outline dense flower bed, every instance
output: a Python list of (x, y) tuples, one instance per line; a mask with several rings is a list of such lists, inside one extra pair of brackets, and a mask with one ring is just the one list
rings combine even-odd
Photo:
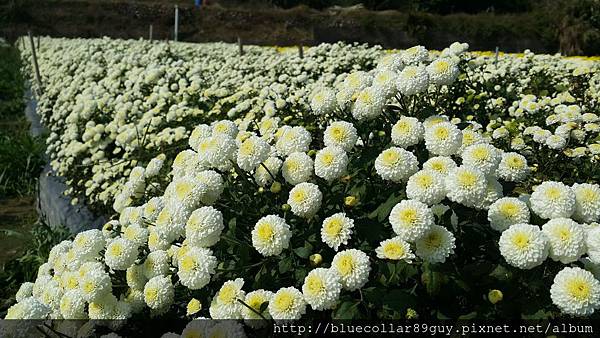
[(44, 121), (53, 132), (47, 141), (55, 170), (69, 178), (73, 193), (91, 203), (111, 206), (115, 217), (101, 230), (89, 230), (56, 246), (35, 281), (22, 286), (6, 318), (58, 318), (125, 319), (138, 316), (208, 317), (218, 319), (246, 319), (251, 327), (263, 323), (252, 319), (345, 318), (540, 318), (593, 315), (600, 306), (600, 187), (598, 181), (598, 90), (597, 62), (526, 53), (523, 57), (492, 57), (467, 53), (467, 44), (455, 43), (443, 51), (432, 53), (420, 45), (394, 54), (363, 46), (323, 45), (309, 49), (304, 58), (267, 48), (251, 47), (244, 56), (236, 56), (236, 47), (223, 44), (196, 45), (107, 40), (45, 40), (41, 47), (41, 64), (46, 88), (40, 102)]

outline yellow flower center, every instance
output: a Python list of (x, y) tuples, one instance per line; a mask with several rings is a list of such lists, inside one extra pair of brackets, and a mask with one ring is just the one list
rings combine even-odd
[(219, 293), (218, 298), (220, 302), (225, 303), (234, 303), (236, 300), (237, 293), (234, 285), (228, 284), (223, 287)]
[(390, 242), (385, 245), (384, 244), (383, 251), (384, 255), (388, 258), (393, 259), (398, 259), (402, 258), (405, 254), (405, 250), (403, 246), (396, 242)]
[(423, 174), (423, 175), (417, 175), (415, 181), (418, 186), (424, 189), (426, 189), (432, 186), (433, 182), (433, 178), (432, 176), (427, 174)]
[(294, 303), (294, 297), (290, 294), (286, 292), (287, 293), (281, 293), (275, 296), (273, 300), (273, 304), (275, 308), (278, 312), (284, 312), (288, 311), (293, 307)]
[(158, 297), (158, 289), (154, 287), (148, 287), (150, 288), (146, 288), (144, 294), (146, 299), (152, 302), (156, 301)]
[(369, 104), (373, 102), (374, 98), (372, 94), (368, 91), (362, 91), (362, 92), (358, 94), (357, 101), (361, 101), (364, 103)]
[(441, 60), (440, 60), (436, 62), (434, 66), (436, 72), (441, 73), (447, 72), (449, 70), (450, 66), (450, 65), (447, 61)]
[(191, 184), (187, 182), (177, 182), (176, 185), (175, 189), (176, 195), (179, 200), (182, 200), (186, 198), (191, 192), (193, 188)]
[(518, 157), (514, 156), (507, 158), (507, 164), (510, 168), (515, 169), (519, 169), (523, 167), (524, 163), (522, 159)]
[(458, 181), (461, 186), (466, 187), (470, 187), (474, 186), (477, 181), (477, 175), (471, 172), (467, 171), (462, 171), (464, 172), (460, 172), (457, 178)]
[(400, 134), (406, 134), (410, 132), (411, 130), (411, 125), (407, 122), (409, 121), (402, 120), (404, 121), (399, 121), (394, 127), (394, 131)]
[(412, 225), (417, 221), (418, 215), (417, 211), (414, 209), (404, 209), (399, 212), (399, 220), (403, 223), (407, 225)]
[(529, 246), (530, 242), (530, 238), (524, 233), (516, 233), (512, 238), (512, 242), (517, 248), (521, 249), (525, 249)]
[(345, 255), (340, 258), (337, 262), (337, 266), (336, 266), (338, 271), (342, 276), (346, 276), (350, 274), (354, 271), (355, 267), (355, 263), (351, 256), (347, 255)]
[(589, 284), (585, 280), (577, 278), (567, 282), (566, 288), (570, 296), (576, 299), (581, 301), (585, 300), (589, 298), (591, 292)]
[(561, 196), (561, 192), (559, 188), (555, 187), (550, 187), (546, 190), (545, 194), (547, 198), (551, 200), (555, 200), (559, 198)]
[(251, 140), (245, 140), (240, 147), (240, 153), (244, 155), (249, 156), (253, 154), (255, 150), (255, 146), (253, 141)]
[(306, 199), (306, 193), (302, 190), (297, 190), (292, 194), (292, 198), (294, 202), (299, 203), (303, 203)]
[(308, 292), (309, 293), (315, 295), (313, 294), (318, 294), (323, 292), (325, 288), (323, 282), (321, 278), (313, 274), (308, 276), (306, 282), (306, 288)]
[(389, 166), (395, 165), (398, 161), (400, 157), (399, 156), (394, 150), (388, 149), (390, 150), (386, 150), (383, 155), (383, 163)]
[(180, 269), (184, 272), (189, 272), (196, 269), (196, 263), (193, 257), (188, 255), (188, 256), (183, 257), (180, 263)]
[(473, 150), (472, 155), (475, 159), (481, 161), (485, 160), (489, 157), (489, 153), (488, 150), (482, 147), (480, 147)]
[(440, 140), (446, 140), (449, 136), (450, 132), (449, 131), (446, 127), (442, 126), (435, 129), (434, 134), (435, 137)]
[(272, 240), (274, 236), (274, 231), (272, 225), (268, 223), (262, 223), (258, 225), (257, 230), (257, 234), (259, 238), (263, 241), (272, 241)]
[(345, 138), (346, 136), (343, 128), (335, 126), (336, 127), (332, 127), (331, 132), (331, 134), (332, 138), (338, 142), (342, 142)]
[(583, 188), (581, 192), (580, 190), (580, 196), (579, 196), (583, 202), (588, 202), (586, 203), (595, 202), (597, 199), (598, 201), (598, 194), (593, 190), (586, 187), (587, 188)]
[(324, 224), (324, 229), (327, 234), (331, 237), (335, 237), (339, 235), (342, 229), (343, 223), (340, 219), (336, 218), (334, 218)]
[(333, 163), (335, 159), (334, 155), (328, 152), (329, 153), (324, 153), (321, 157), (322, 162), (326, 165), (329, 166), (331, 166)]
[(113, 256), (119, 256), (123, 254), (124, 249), (120, 243), (114, 243), (114, 244), (110, 246), (110, 254)]
[(499, 211), (507, 218), (512, 218), (518, 214), (519, 210), (519, 208), (516, 204), (511, 202), (506, 202), (508, 203), (502, 203), (499, 208)]

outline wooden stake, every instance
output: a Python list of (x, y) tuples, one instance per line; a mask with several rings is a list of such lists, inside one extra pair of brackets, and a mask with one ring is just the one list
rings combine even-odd
[(153, 26), (151, 23), (149, 26), (149, 41), (152, 41), (153, 37)]
[(243, 45), (242, 41), (240, 37), (237, 38), (237, 39), (239, 51), (239, 55), (241, 56), (244, 55)]
[(36, 80), (38, 82), (39, 90), (39, 94), (43, 94), (42, 83), (41, 78), (39, 70), (37, 58), (36, 51), (31, 31), (28, 31), (28, 35), (32, 52), (33, 64), (35, 72)]
[(175, 5), (175, 17), (174, 34), (174, 41), (178, 41), (178, 33), (179, 15), (179, 10), (177, 5)]
[(495, 51), (495, 64), (497, 64), (499, 55), (499, 48), (500, 47), (496, 46)]
[(37, 47), (39, 50), (40, 46), (40, 44), (41, 40), (40, 42), (41, 38), (39, 34), (37, 37)]
[(303, 47), (302, 45), (298, 45), (298, 49), (299, 57), (302, 59), (304, 56), (303, 51)]

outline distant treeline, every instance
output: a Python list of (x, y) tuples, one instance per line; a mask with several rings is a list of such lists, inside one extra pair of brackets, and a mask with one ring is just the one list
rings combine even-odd
[(511, 13), (527, 11), (541, 1), (527, 0), (269, 0), (273, 5), (285, 8), (294, 7), (300, 5), (305, 5), (317, 9), (321, 9), (334, 6), (341, 6), (345, 7), (362, 4), (365, 8), (373, 10), (423, 11), (440, 14), (445, 14), (462, 12), (467, 13), (475, 13), (487, 11), (491, 11), (505, 13)]

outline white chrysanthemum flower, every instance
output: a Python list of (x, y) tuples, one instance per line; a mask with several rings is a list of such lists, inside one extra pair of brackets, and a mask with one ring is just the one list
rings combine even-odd
[(390, 212), (389, 219), (395, 233), (401, 238), (406, 241), (411, 242), (423, 236), (425, 232), (429, 230), (434, 223), (434, 217), (433, 213), (426, 204), (416, 200), (403, 200), (394, 206)]
[(486, 178), (486, 192), (484, 195), (484, 197), (474, 204), (473, 207), (479, 210), (488, 209), (490, 205), (499, 199), (503, 197), (503, 187), (497, 179), (491, 175), (487, 175)]
[(163, 250), (157, 250), (149, 253), (145, 260), (143, 264), (143, 272), (147, 279), (150, 279), (156, 276), (160, 276), (165, 275), (168, 273), (170, 265), (170, 260), (169, 256), (167, 252)]
[[(242, 318), (246, 320), (248, 325), (255, 327), (261, 326), (263, 323), (257, 322), (264, 318), (268, 319), (271, 317), (268, 311), (268, 308), (261, 312), (261, 308), (263, 304), (270, 302), (273, 296), (273, 292), (261, 289), (259, 289), (249, 293), (245, 295), (244, 303), (253, 309), (253, 311), (245, 306), (242, 309)], [(257, 314), (257, 313), (261, 313), (262, 317)]]
[(421, 45), (417, 45), (402, 51), (400, 55), (402, 60), (404, 64), (417, 64), (426, 61), (429, 57), (429, 53), (427, 49)]
[(59, 307), (61, 315), (65, 319), (87, 319), (86, 306), (86, 302), (83, 297), (80, 291), (75, 289), (65, 292), (61, 298)]
[(251, 233), (253, 247), (261, 254), (264, 256), (272, 256), (281, 254), (282, 250), (288, 248), (292, 234), (289, 226), (284, 219), (276, 215), (269, 215), (261, 218), (254, 227)]
[(384, 96), (388, 98), (392, 96), (396, 93), (396, 80), (398, 75), (395, 71), (387, 69), (383, 69), (381, 70), (377, 70), (373, 77), (372, 86), (376, 88), (384, 94)]
[(575, 194), (571, 188), (560, 182), (548, 181), (544, 182), (536, 188), (531, 195), (530, 202), (531, 210), (543, 219), (562, 218), (567, 218), (571, 216), (575, 210), (576, 200)]
[(293, 287), (280, 288), (273, 296), (268, 306), (268, 310), (274, 320), (291, 320), (300, 319), (302, 315), (306, 313), (306, 303), (303, 294), (297, 289)]
[(589, 260), (595, 264), (600, 265), (600, 226), (596, 226), (587, 230), (585, 234), (585, 241), (588, 257), (589, 255)]
[(380, 91), (378, 87), (367, 87), (357, 93), (355, 102), (352, 106), (352, 116), (359, 121), (366, 120), (370, 120), (375, 118), (382, 114), (386, 101), (386, 97), (384, 93)]
[(231, 138), (235, 138), (238, 133), (238, 129), (234, 122), (229, 120), (222, 120), (212, 123), (212, 136), (226, 136)]
[(93, 259), (97, 257), (101, 250), (103, 250), (105, 246), (105, 239), (101, 231), (97, 229), (93, 229), (78, 233), (73, 241), (72, 249), (75, 253), (75, 254), (81, 258), (89, 259)]
[(487, 218), (492, 228), (498, 231), (503, 231), (513, 224), (524, 223), (528, 223), (530, 219), (530, 214), (529, 209), (526, 203), (517, 198), (511, 197), (505, 197), (499, 199), (490, 205)]
[(443, 263), (450, 255), (454, 253), (455, 243), (455, 238), (453, 234), (443, 226), (433, 225), (423, 236), (416, 240), (416, 255), (424, 260), (424, 261), (434, 263)]
[(153, 197), (144, 204), (142, 209), (143, 213), (143, 218), (149, 222), (154, 222), (158, 216), (158, 215), (164, 206), (164, 199), (161, 197)]
[(461, 164), (477, 168), (486, 175), (494, 174), (501, 160), (501, 151), (489, 144), (476, 144), (468, 147), (464, 150), (461, 156), (463, 161)]
[(237, 157), (237, 161), (238, 165), (241, 169), (246, 171), (250, 171), (254, 170), (257, 166), (268, 158), (270, 153), (270, 145), (265, 141), (261, 138), (256, 136), (251, 136), (243, 141), (238, 150)]
[(305, 182), (297, 185), (290, 190), (287, 204), (289, 204), (293, 213), (297, 216), (305, 218), (310, 218), (317, 213), (321, 206), (322, 194), (317, 185)]
[(310, 106), (313, 114), (318, 115), (322, 115), (327, 114), (332, 112), (336, 109), (337, 105), (337, 101), (335, 93), (332, 89), (325, 87), (318, 87), (312, 94), (310, 100)]
[(406, 179), (418, 171), (418, 161), (416, 157), (413, 153), (398, 147), (392, 147), (383, 151), (375, 160), (375, 168), (378, 174), (385, 180), (390, 180), (394, 182), (399, 182)]
[(212, 128), (209, 126), (205, 124), (201, 124), (197, 126), (196, 126), (192, 132), (189, 138), (188, 142), (190, 146), (193, 150), (198, 151), (199, 141), (204, 138), (209, 137), (212, 135)]
[(156, 276), (148, 280), (145, 286), (143, 291), (144, 295), (144, 299), (146, 303), (151, 309), (158, 310), (162, 310), (170, 307), (174, 300), (174, 288), (170, 276)]
[(194, 246), (203, 247), (209, 247), (215, 244), (219, 241), (221, 233), (224, 228), (222, 212), (210, 206), (205, 206), (193, 211), (186, 223), (185, 230), (186, 239), (191, 242)]
[(459, 74), (459, 69), (457, 64), (453, 60), (446, 58), (438, 58), (429, 64), (426, 68), (428, 73), (430, 81), (434, 84), (439, 86), (444, 85), (450, 85), (455, 81)]
[(330, 269), (336, 272), (339, 276), (342, 287), (347, 290), (352, 291), (362, 288), (368, 281), (371, 268), (369, 258), (364, 252), (356, 249), (349, 249), (338, 252), (333, 258)]
[(28, 297), (31, 297), (32, 295), (34, 283), (29, 282), (25, 282), (23, 283), (22, 283), (17, 292), (15, 296), (16, 301), (19, 302)]
[(237, 300), (244, 300), (246, 293), (242, 289), (245, 281), (241, 278), (236, 278), (238, 279), (226, 281), (213, 298), (210, 305), (209, 312), (212, 319), (237, 319), (241, 318), (241, 312), (244, 306)]
[(210, 282), (211, 275), (215, 273), (215, 269), (218, 263), (216, 258), (212, 255), (212, 251), (210, 249), (197, 247), (189, 247), (182, 255), (178, 255), (177, 260), (178, 271), (177, 274), (180, 280), (181, 284), (192, 290), (197, 290), (202, 288)]
[(349, 159), (346, 153), (342, 148), (335, 146), (328, 146), (318, 151), (315, 157), (314, 166), (315, 175), (329, 181), (331, 181), (343, 175), (346, 171), (347, 166), (349, 162)]
[(337, 251), (340, 245), (346, 245), (351, 236), (354, 225), (354, 221), (343, 213), (338, 213), (326, 218), (323, 222), (321, 230), (321, 240), (330, 247)]
[(284, 161), (282, 165), (282, 175), (287, 182), (293, 185), (308, 181), (313, 173), (314, 161), (306, 153), (300, 152), (294, 152), (289, 155)]
[(264, 187), (271, 183), (279, 172), (282, 166), (283, 161), (277, 157), (270, 157), (256, 168), (254, 175), (255, 180), (259, 186)]
[(143, 265), (133, 265), (126, 270), (126, 282), (129, 287), (133, 289), (143, 289), (144, 285), (148, 280), (144, 273), (144, 269)]
[(195, 175), (196, 180), (202, 183), (206, 186), (206, 189), (201, 196), (200, 199), (201, 202), (208, 205), (212, 204), (219, 199), (224, 189), (224, 184), (222, 176), (217, 172), (213, 170), (203, 170)]
[(149, 233), (147, 228), (144, 228), (138, 225), (131, 225), (121, 229), (122, 233), (122, 238), (127, 240), (131, 242), (134, 246), (138, 247), (143, 245), (148, 242), (148, 235)]
[(421, 122), (417, 118), (411, 117), (402, 116), (394, 125), (391, 130), (391, 135), (392, 143), (397, 146), (403, 148), (418, 144), (423, 138), (424, 134), (424, 128)]
[(538, 226), (522, 223), (512, 225), (506, 230), (502, 234), (499, 241), (500, 253), (510, 265), (523, 269), (530, 269), (539, 265), (547, 258), (549, 251), (549, 244), (547, 239)]
[(450, 200), (464, 205), (468, 207), (475, 207), (480, 201), (486, 197), (487, 191), (487, 182), (484, 174), (479, 170), (475, 168), (466, 166), (461, 166), (451, 170), (445, 179), (445, 184), (447, 192), (447, 196)]
[(420, 93), (428, 89), (429, 83), (429, 76), (424, 66), (406, 66), (400, 73), (397, 78), (396, 86), (398, 91), (402, 94), (408, 96), (414, 95)]
[(277, 140), (276, 144), (276, 148), (279, 154), (283, 156), (287, 156), (295, 152), (308, 152), (310, 144), (312, 140), (311, 134), (305, 128), (298, 126), (295, 127), (282, 129), (282, 134)]
[(148, 227), (149, 233), (149, 246), (152, 244), (153, 236), (157, 235), (168, 244), (174, 240), (185, 234), (185, 225), (188, 218), (194, 208), (189, 206), (199, 204), (200, 201), (193, 203), (188, 199), (189, 204), (182, 204), (181, 201), (175, 200), (170, 200), (160, 212), (153, 226)]
[(441, 122), (425, 128), (424, 138), (426, 147), (429, 152), (434, 155), (449, 156), (457, 153), (462, 144), (462, 132), (453, 124), (449, 122)]
[(342, 287), (339, 275), (334, 271), (330, 269), (320, 268), (316, 268), (308, 273), (304, 280), (302, 291), (306, 302), (311, 305), (312, 309), (321, 311), (333, 308), (338, 300)]
[(567, 142), (567, 140), (563, 137), (559, 135), (549, 135), (545, 140), (546, 145), (551, 149), (557, 150), (562, 149), (566, 146)]
[(549, 242), (549, 257), (556, 261), (566, 264), (576, 261), (585, 253), (585, 232), (582, 226), (570, 219), (566, 218), (557, 218), (552, 219), (542, 226), (542, 230)]
[(99, 270), (90, 270), (87, 274), (83, 275), (81, 279), (79, 284), (79, 288), (84, 299), (88, 302), (93, 302), (108, 293), (112, 292), (112, 285), (110, 276), (106, 272)]
[(411, 250), (409, 243), (404, 240), (399, 236), (382, 241), (375, 251), (378, 258), (382, 259), (397, 260), (403, 260), (407, 262), (407, 263), (411, 263), (415, 256)]
[[(184, 176), (172, 180), (170, 184), (166, 187), (164, 195), (167, 199), (165, 202), (165, 206), (161, 211), (163, 213), (168, 206), (170, 200), (176, 204), (176, 209), (190, 211), (197, 207), (201, 201), (202, 198), (208, 190), (207, 185), (201, 182), (194, 177), (188, 176)], [(170, 209), (173, 211), (174, 207)], [(158, 217), (160, 219), (160, 213)]]
[(105, 262), (108, 267), (114, 270), (125, 270), (135, 263), (136, 258), (137, 260), (138, 252), (137, 245), (133, 242), (127, 239), (123, 238), (116, 238), (107, 245), (104, 258), (105, 258)]
[(481, 133), (470, 128), (467, 128), (462, 130), (462, 142), (460, 150), (459, 148), (459, 153), (461, 153), (469, 146), (483, 143), (487, 143), (483, 136), (482, 137)]
[(34, 297), (28, 297), (9, 308), (6, 315), (5, 319), (14, 319), (31, 320), (35, 320), (46, 319), (50, 314), (51, 310), (48, 306), (44, 304)]
[(95, 320), (105, 320), (114, 319), (114, 314), (116, 310), (118, 302), (117, 298), (111, 293), (105, 295), (93, 302), (90, 302), (88, 306), (88, 315), (90, 319)]
[(379, 69), (387, 69), (395, 71), (397, 71), (401, 70), (404, 66), (403, 62), (402, 61), (400, 53), (395, 53), (391, 54), (387, 54), (381, 57), (378, 62), (377, 67)]
[(553, 303), (564, 313), (575, 316), (587, 316), (593, 314), (600, 306), (600, 282), (594, 278), (593, 274), (578, 267), (565, 267), (555, 276), (554, 281), (550, 289), (551, 298)]
[(587, 223), (596, 222), (600, 220), (600, 186), (597, 184), (590, 184), (586, 183), (580, 184), (575, 183), (572, 187), (572, 189), (575, 195), (575, 210), (573, 214), (573, 218), (579, 221)]
[(342, 121), (336, 121), (329, 124), (329, 125), (324, 132), (323, 139), (325, 146), (336, 146), (340, 147), (346, 151), (349, 151), (353, 148), (357, 141), (358, 137), (357, 131), (353, 124), (348, 122)]
[(446, 196), (446, 192), (444, 178), (441, 174), (436, 171), (429, 169), (424, 169), (416, 173), (409, 178), (406, 187), (406, 194), (409, 199), (415, 199), (428, 205), (439, 204)]
[(443, 156), (438, 156), (436, 157), (432, 157), (427, 160), (423, 165), (423, 169), (425, 170), (429, 169), (437, 172), (443, 176), (443, 177), (447, 176), (449, 172), (453, 169), (457, 167), (456, 162), (449, 157)]
[(530, 169), (524, 156), (520, 154), (512, 152), (502, 153), (502, 158), (500, 162), (496, 171), (497, 176), (502, 179), (506, 181), (515, 182), (519, 182), (526, 178), (530, 174)]

